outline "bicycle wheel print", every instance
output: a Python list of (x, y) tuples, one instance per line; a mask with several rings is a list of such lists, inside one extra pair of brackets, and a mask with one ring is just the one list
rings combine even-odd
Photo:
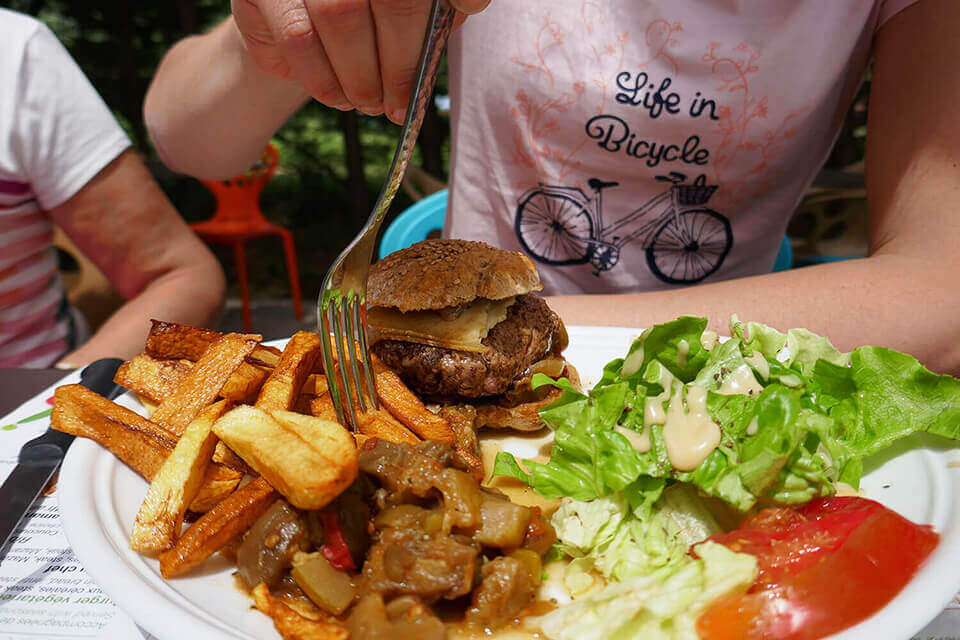
[(586, 263), (590, 257), (593, 235), (593, 222), (589, 212), (582, 203), (567, 195), (559, 193), (549, 193), (537, 188), (519, 202), (515, 220), (515, 232), (525, 251), (536, 260), (547, 264), (560, 266)]
[(689, 284), (699, 282), (716, 271), (720, 267), (733, 244), (733, 235), (729, 220), (714, 210), (705, 208), (684, 210), (677, 216), (671, 215), (655, 233), (646, 249), (647, 265), (658, 279), (673, 284)]

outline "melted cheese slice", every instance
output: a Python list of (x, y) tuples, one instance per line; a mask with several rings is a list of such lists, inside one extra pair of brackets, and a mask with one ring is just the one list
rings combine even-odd
[(513, 297), (500, 300), (478, 300), (460, 309), (458, 313), (441, 313), (437, 311), (417, 311), (404, 313), (392, 308), (372, 307), (367, 310), (367, 319), (372, 335), (372, 342), (383, 340), (397, 340), (462, 351), (483, 352), (488, 348), (481, 342), (493, 327), (506, 318), (508, 308), (515, 301)]

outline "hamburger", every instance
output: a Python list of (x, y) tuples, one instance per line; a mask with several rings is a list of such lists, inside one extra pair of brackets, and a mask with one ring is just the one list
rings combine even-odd
[(496, 248), (484, 243), (453, 239), (426, 240), (391, 254), (372, 266), (367, 283), (367, 315), (372, 351), (422, 398), (440, 405), (470, 407), (476, 410), (475, 427), (510, 427), (524, 431), (542, 427), (537, 411), (560, 393), (550, 386), (534, 392), (530, 388), (530, 378), (537, 372), (576, 379), (576, 371), (561, 357), (568, 340), (562, 321), (543, 299), (533, 293), (543, 288), (534, 264), (523, 254)]

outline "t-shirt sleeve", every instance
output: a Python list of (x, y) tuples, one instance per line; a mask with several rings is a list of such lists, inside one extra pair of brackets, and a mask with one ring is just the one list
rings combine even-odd
[(14, 120), (21, 153), (28, 170), (31, 184), (41, 206), (46, 209), (58, 206), (78, 192), (109, 163), (130, 145), (130, 140), (100, 96), (65, 48), (49, 28), (39, 23), (25, 48), (17, 89), (20, 94), (16, 103), (19, 113)]
[(882, 0), (879, 15), (877, 26), (877, 30), (881, 27), (890, 19), (903, 10), (919, 1), (920, 0)]

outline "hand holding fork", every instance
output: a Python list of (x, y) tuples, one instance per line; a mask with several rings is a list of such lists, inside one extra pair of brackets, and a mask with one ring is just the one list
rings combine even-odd
[(331, 397), (340, 423), (356, 429), (356, 414), (379, 408), (375, 380), (366, 333), (366, 310), (365, 303), (367, 278), (379, 229), (402, 180), (417, 139), (436, 78), (447, 40), (453, 26), (455, 11), (447, 6), (443, 0), (434, 0), (418, 67), (416, 86), (412, 93), (400, 137), (385, 185), (369, 218), (360, 233), (335, 261), (325, 277), (318, 300), (317, 322)]

